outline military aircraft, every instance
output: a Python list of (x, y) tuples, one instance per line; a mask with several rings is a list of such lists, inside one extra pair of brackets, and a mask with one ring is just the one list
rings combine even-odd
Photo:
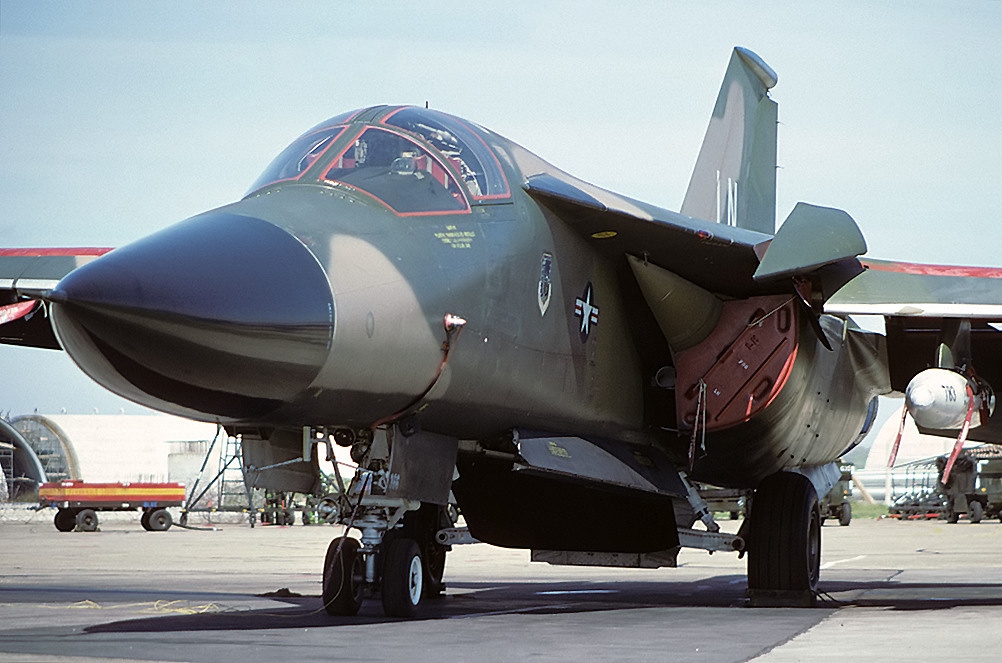
[[(680, 546), (747, 553), (749, 594), (756, 603), (811, 603), (818, 588), (821, 528), (818, 501), (840, 476), (836, 460), (861, 440), (875, 418), (877, 395), (904, 391), (914, 376), (922, 378), (910, 406), (921, 426), (974, 428), (973, 436), (997, 440), (991, 384), (1001, 378), (1002, 270), (891, 263), (865, 258), (866, 241), (845, 211), (799, 203), (776, 232), (776, 74), (758, 55), (739, 47), (733, 51), (680, 213), (669, 211), (598, 188), (557, 169), (518, 145), (474, 123), (425, 107), (376, 106), (341, 114), (307, 131), (276, 157), (242, 200), (201, 214), (116, 250), (0, 250), (0, 335), (4, 342), (62, 349), (94, 380), (123, 397), (164, 412), (221, 424), (241, 439), (246, 477), (254, 486), (304, 493), (321, 489), (317, 453), (349, 446), (358, 471), (323, 500), (324, 517), (353, 533), (332, 540), (324, 562), (323, 601), (329, 614), (354, 615), (366, 597), (379, 595), (387, 615), (414, 616), (423, 598), (442, 592), (446, 551), (465, 539), (532, 550), (532, 559), (553, 563), (646, 567), (673, 566)], [(695, 482), (755, 491), (750, 514), (736, 534), (721, 532)], [(858, 313), (884, 316), (887, 336), (863, 330), (848, 316)]]

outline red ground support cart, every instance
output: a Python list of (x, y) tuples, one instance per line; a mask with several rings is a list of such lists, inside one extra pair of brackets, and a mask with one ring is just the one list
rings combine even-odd
[(171, 527), (173, 520), (166, 508), (181, 506), (185, 499), (185, 486), (179, 483), (90, 483), (74, 480), (42, 484), (39, 488), (39, 508), (51, 506), (58, 509), (54, 519), (55, 527), (60, 531), (96, 531), (98, 526), (97, 511), (133, 511), (142, 508), (143, 514), (140, 521), (147, 531), (165, 531)]

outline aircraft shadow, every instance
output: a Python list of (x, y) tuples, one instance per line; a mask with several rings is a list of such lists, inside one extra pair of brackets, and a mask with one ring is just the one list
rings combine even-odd
[[(566, 614), (633, 609), (686, 607), (738, 608), (746, 606), (744, 575), (726, 575), (689, 583), (647, 582), (552, 583), (448, 583), (454, 593), (424, 601), (418, 620), (464, 619), (504, 614)], [(350, 617), (329, 616), (324, 612), (318, 596), (280, 596), (269, 597), (288, 606), (182, 615), (157, 616), (111, 622), (86, 627), (87, 633), (140, 633), (330, 628), (400, 622), (384, 615), (378, 598), (366, 600), (358, 615)], [(817, 608), (831, 610), (847, 607), (881, 607), (899, 610), (947, 609), (964, 606), (1002, 606), (1002, 584), (954, 583), (905, 583), (883, 580), (879, 581), (823, 581)], [(831, 596), (849, 592), (855, 596), (844, 601)]]
[[(693, 583), (639, 582), (569, 583), (448, 583), (448, 587), (455, 592), (423, 602), (418, 620), (473, 618), (501, 614), (557, 614), (660, 607), (703, 607), (732, 608), (744, 604), (745, 579), (743, 575), (717, 577)], [(176, 631), (225, 631), (316, 628), (400, 622), (384, 615), (378, 598), (366, 599), (358, 615), (351, 617), (328, 616), (322, 608), (319, 596), (279, 596), (267, 596), (288, 606), (182, 615), (155, 616), (104, 623), (87, 627), (84, 631), (91, 633), (161, 632)]]
[[(934, 610), (958, 607), (993, 606), (1002, 606), (1002, 583), (899, 582), (890, 579), (877, 581), (829, 581), (821, 583), (822, 604), (831, 607), (882, 607), (897, 610)], [(830, 595), (843, 592), (853, 593), (858, 595), (847, 600), (829, 599)]]

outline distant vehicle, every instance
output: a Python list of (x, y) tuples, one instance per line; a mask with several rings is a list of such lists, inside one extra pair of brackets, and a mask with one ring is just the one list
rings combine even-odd
[(98, 527), (98, 511), (134, 511), (142, 508), (141, 525), (148, 531), (167, 531), (174, 521), (166, 508), (181, 506), (185, 499), (185, 485), (178, 483), (90, 483), (74, 480), (43, 483), (39, 489), (39, 508), (52, 507), (57, 509), (54, 520), (55, 527), (61, 532), (78, 531), (96, 531)]
[(852, 494), (852, 478), (853, 464), (844, 464), (840, 466), (841, 474), (840, 478), (829, 492), (823, 499), (820, 505), (822, 523), (829, 518), (838, 520), (840, 526), (849, 526), (852, 516), (851, 500)]
[(978, 523), (985, 518), (999, 518), (1002, 522), (1002, 448), (998, 445), (984, 445), (965, 450), (957, 459), (947, 483), (942, 482), (943, 471), (947, 461), (947, 456), (940, 456), (936, 461), (940, 479), (939, 488), (944, 495), (944, 518), (950, 523), (957, 523), (962, 515), (973, 523)]

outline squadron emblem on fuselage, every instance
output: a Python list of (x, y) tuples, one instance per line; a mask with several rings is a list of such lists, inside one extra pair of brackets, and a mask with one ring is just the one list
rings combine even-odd
[(551, 271), (553, 256), (548, 252), (543, 252), (541, 260), (540, 275), (538, 284), (537, 295), (537, 301), (541, 316), (545, 314), (550, 302), (551, 294)]

